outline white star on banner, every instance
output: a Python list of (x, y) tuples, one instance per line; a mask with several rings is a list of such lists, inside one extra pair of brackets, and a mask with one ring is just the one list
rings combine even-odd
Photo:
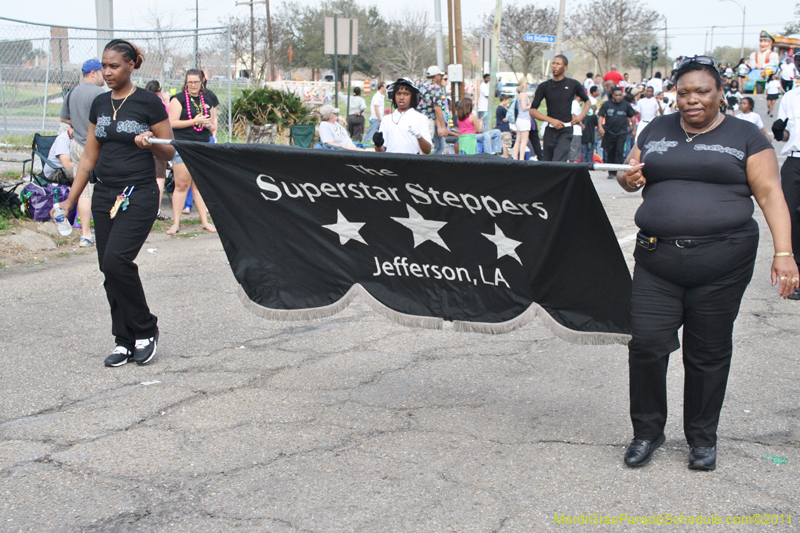
[(341, 212), (337, 210), (337, 223), (335, 224), (324, 225), (321, 227), (331, 230), (339, 235), (340, 243), (342, 245), (346, 244), (349, 240), (355, 240), (367, 244), (359, 232), (365, 223), (350, 222), (343, 216)]
[(395, 221), (405, 226), (413, 232), (414, 244), (415, 248), (426, 241), (430, 241), (441, 246), (446, 250), (450, 251), (448, 247), (437, 232), (448, 223), (424, 219), (418, 212), (414, 210), (411, 206), (407, 205), (409, 215), (408, 218), (390, 217)]
[(495, 224), (495, 234), (481, 234), (491, 241), (497, 246), (497, 260), (504, 256), (509, 256), (517, 260), (521, 264), (523, 263), (515, 251), (516, 247), (522, 244), (522, 242), (511, 239), (505, 236), (504, 234), (497, 224)]

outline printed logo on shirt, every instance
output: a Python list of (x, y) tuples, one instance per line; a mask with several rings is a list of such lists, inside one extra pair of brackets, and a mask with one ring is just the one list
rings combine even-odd
[(671, 141), (666, 141), (664, 136), (660, 141), (651, 141), (645, 144), (644, 146), (646, 150), (644, 155), (654, 152), (661, 154), (666, 153), (669, 149), (677, 146), (679, 142)]
[(111, 117), (103, 115), (101, 115), (97, 120), (95, 131), (95, 136), (98, 138), (103, 138), (107, 136), (105, 130), (105, 126), (109, 126), (111, 123)]
[(735, 157), (740, 160), (740, 161), (744, 159), (745, 154), (741, 151), (733, 148), (728, 147), (724, 147), (720, 145), (709, 145), (699, 144), (694, 146), (694, 151), (712, 151), (731, 155)]
[(116, 131), (119, 133), (126, 133), (138, 135), (145, 132), (150, 130), (149, 125), (140, 123), (130, 120), (128, 121), (121, 121), (117, 123)]

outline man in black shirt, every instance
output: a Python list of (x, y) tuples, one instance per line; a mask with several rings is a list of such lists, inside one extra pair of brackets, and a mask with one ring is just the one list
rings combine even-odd
[[(568, 59), (562, 55), (556, 55), (552, 63), (551, 69), (553, 77), (537, 87), (530, 110), (530, 115), (535, 119), (547, 122), (549, 127), (545, 128), (543, 154), (542, 161), (567, 161), (572, 138), (573, 126), (582, 122), (587, 114), (591, 104), (582, 84), (576, 80), (564, 77), (568, 66)], [(573, 117), (571, 110), (572, 103), (576, 94), (583, 102), (583, 107), (580, 115)], [(543, 99), (547, 102), (548, 116), (537, 110)]]
[[(624, 162), (623, 153), (624, 145), (631, 122), (631, 118), (636, 114), (632, 106), (623, 100), (621, 88), (617, 87), (612, 91), (612, 99), (605, 102), (598, 113), (600, 120), (598, 127), (598, 132), (603, 138), (603, 148), (606, 158), (605, 163), (614, 164), (620, 164)], [(616, 179), (616, 172), (609, 172), (609, 179)]]

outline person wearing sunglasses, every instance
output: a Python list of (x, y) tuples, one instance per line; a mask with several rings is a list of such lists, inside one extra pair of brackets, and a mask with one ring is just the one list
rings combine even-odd
[(772, 284), (778, 284), (780, 297), (786, 298), (800, 285), (800, 276), (793, 255), (790, 217), (780, 182), (777, 159), (772, 145), (754, 124), (720, 113), (722, 81), (711, 57), (698, 56), (682, 60), (675, 74), (678, 113), (656, 117), (641, 134), (627, 161), (631, 168), (617, 174), (618, 183), (628, 192), (642, 191), (643, 201), (634, 218), (640, 230), (637, 239), (631, 301), (632, 339), (629, 344), (630, 414), (635, 435), (623, 458), (630, 468), (648, 464), (655, 450), (665, 442), (664, 430), (667, 416), (667, 366), (670, 353), (679, 348), (678, 329), (683, 326), (684, 397), (683, 426), (690, 450), (689, 469), (715, 470), (717, 455), (717, 430), (731, 362), (733, 325), (745, 290), (753, 274), (760, 231), (753, 217), (752, 195), (763, 211), (773, 237), (774, 253), (771, 269)]

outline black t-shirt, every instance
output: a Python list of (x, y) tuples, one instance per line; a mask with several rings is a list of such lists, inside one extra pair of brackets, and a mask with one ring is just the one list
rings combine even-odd
[(601, 117), (605, 117), (605, 122), (603, 125), (606, 135), (614, 137), (627, 135), (629, 123), (628, 119), (635, 116), (636, 112), (630, 104), (623, 100), (616, 104), (613, 100), (609, 100), (602, 105), (597, 114)]
[(643, 194), (643, 202), (635, 216), (636, 224), (648, 235), (664, 238), (704, 237), (719, 235), (745, 235), (759, 232), (752, 217), (754, 207), (746, 173), (747, 158), (773, 146), (756, 125), (727, 115), (713, 131), (698, 136), (691, 142), (686, 142), (686, 135), (680, 125), (680, 113), (656, 117), (641, 133), (637, 143), (644, 163), (643, 173), (647, 181)]
[(102, 147), (95, 170), (99, 178), (105, 184), (112, 186), (126, 186), (152, 182), (155, 178), (155, 165), (152, 151), (137, 147), (133, 139), (138, 135), (150, 130), (151, 126), (169, 119), (161, 99), (153, 93), (137, 87), (123, 103), (123, 99), (113, 99), (113, 105), (117, 110), (116, 121), (112, 106), (111, 91), (98, 95), (92, 103), (89, 116), (89, 122), (95, 125), (95, 137)]
[(583, 129), (581, 142), (585, 144), (595, 143), (595, 129), (598, 124), (598, 117), (595, 113), (586, 116), (583, 121), (584, 129)]
[[(191, 108), (191, 118), (202, 115), (210, 116), (211, 108), (217, 107), (218, 101), (215, 95), (209, 91), (203, 91), (201, 100), (200, 94), (196, 97), (189, 96)], [(209, 142), (212, 134), (208, 129), (204, 128), (200, 131), (195, 130), (191, 125), (184, 128), (173, 128), (174, 135), (175, 139), (180, 140), (203, 142)], [(186, 107), (186, 95), (184, 91), (181, 91), (172, 96), (170, 100), (177, 100), (181, 106), (181, 111), (180, 120), (190, 120)], [(202, 108), (204, 110), (201, 114)]]
[(568, 78), (564, 78), (557, 82), (552, 79), (545, 81), (538, 86), (535, 92), (531, 109), (538, 109), (543, 98), (547, 104), (547, 115), (563, 122), (570, 122), (573, 118), (571, 113), (572, 103), (576, 94), (584, 102), (589, 99), (582, 84), (576, 80)]
[(499, 131), (504, 132), (510, 132), (510, 127), (509, 123), (504, 121), (507, 115), (508, 109), (502, 105), (498, 105), (496, 112), (496, 126)]

